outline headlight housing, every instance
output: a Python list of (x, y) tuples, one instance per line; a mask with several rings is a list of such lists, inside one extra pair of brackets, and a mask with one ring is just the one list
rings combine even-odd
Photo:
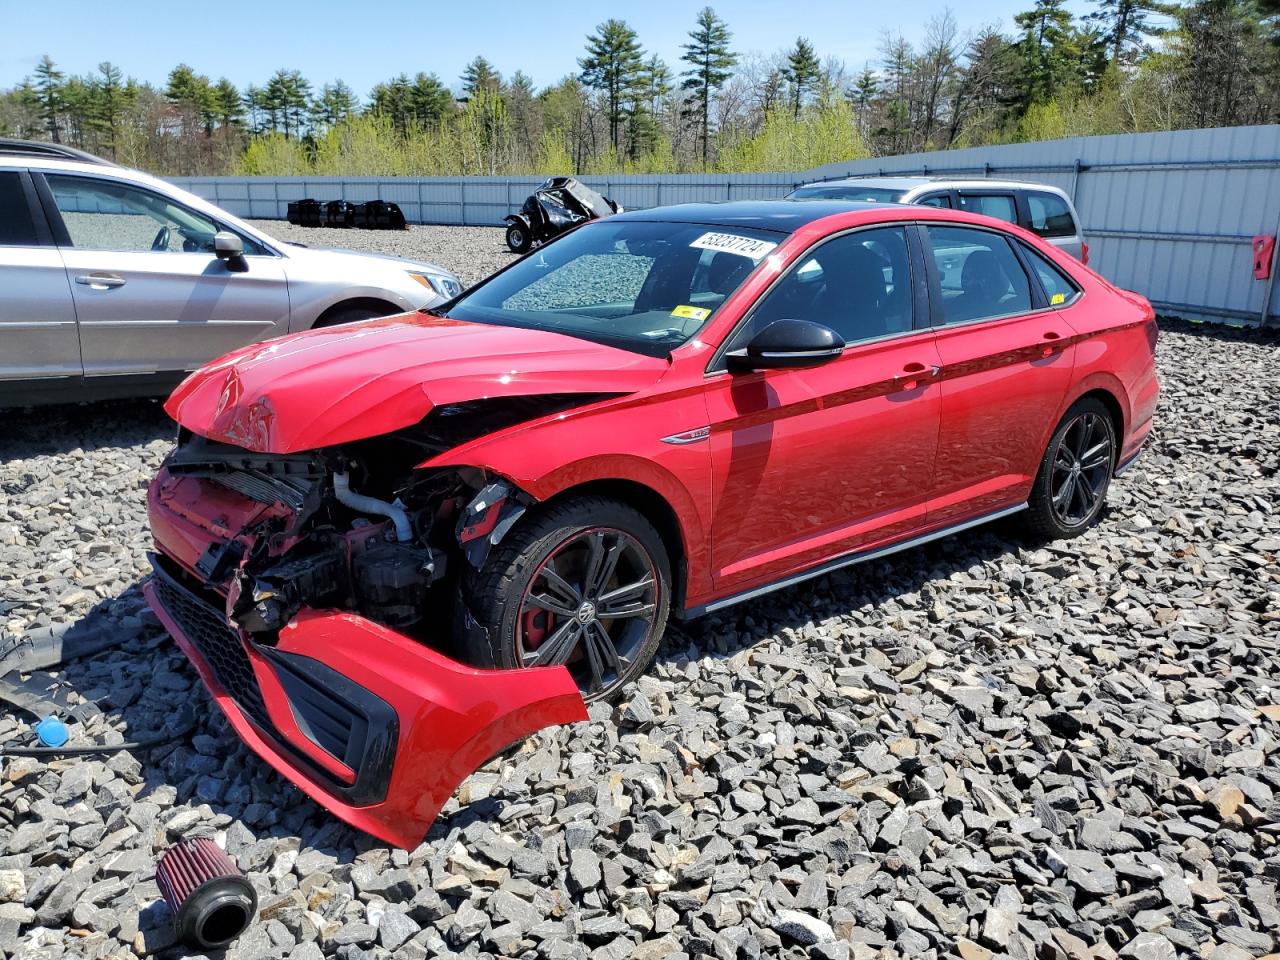
[(446, 299), (451, 300), (460, 295), (464, 291), (461, 283), (454, 277), (434, 274), (416, 273), (411, 272), (410, 276), (416, 281), (430, 289), (438, 295)]

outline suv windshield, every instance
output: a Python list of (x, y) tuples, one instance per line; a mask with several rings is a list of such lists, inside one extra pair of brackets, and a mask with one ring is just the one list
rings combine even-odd
[(800, 187), (788, 195), (786, 199), (832, 199), (854, 201), (894, 203), (899, 202), (906, 192), (905, 190), (864, 186), (853, 184), (814, 184)]
[(594, 341), (652, 356), (664, 356), (693, 337), (769, 252), (785, 238), (784, 233), (708, 224), (600, 220), (584, 226), (534, 252), (459, 299), (447, 310), (449, 316), (462, 320), (547, 330)]

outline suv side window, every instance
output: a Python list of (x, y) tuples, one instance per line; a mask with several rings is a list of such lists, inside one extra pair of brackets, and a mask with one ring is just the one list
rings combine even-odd
[(755, 334), (776, 320), (787, 318), (810, 320), (830, 327), (851, 344), (913, 329), (913, 311), (910, 259), (904, 227), (864, 229), (829, 240), (801, 259), (763, 299), (729, 345), (730, 350), (743, 348)]
[[(47, 173), (45, 177), (73, 247), (109, 251), (173, 253), (212, 253), (217, 224), (211, 219), (156, 193), (124, 183), (85, 177)], [(245, 238), (245, 254), (260, 253), (258, 246)]]
[(1071, 237), (1076, 235), (1077, 229), (1069, 207), (1064, 199), (1054, 194), (1038, 192), (1027, 192), (1026, 197), (1030, 221), (1029, 228), (1033, 233), (1046, 238)]
[(960, 193), (959, 198), (960, 209), (970, 212), (991, 217), (1013, 223), (1017, 222), (1016, 206), (1014, 196), (1010, 194), (970, 194)]
[(0, 246), (34, 246), (38, 244), (38, 237), (20, 173), (7, 171), (0, 173)]
[(944, 324), (961, 323), (1028, 312), (1031, 308), (1030, 282), (1008, 241), (998, 233), (971, 228), (930, 225), (926, 229), (939, 278)]
[(1080, 291), (1073, 281), (1068, 278), (1063, 271), (1028, 244), (1021, 244), (1022, 250), (1043, 287), (1049, 306), (1061, 306), (1071, 301)]
[(922, 205), (934, 207), (951, 209), (952, 205), (950, 198), (947, 194), (935, 194), (924, 196), (912, 202)]

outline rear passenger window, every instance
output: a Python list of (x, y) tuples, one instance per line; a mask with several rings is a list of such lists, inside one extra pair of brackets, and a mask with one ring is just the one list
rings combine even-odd
[(942, 194), (923, 197), (913, 202), (922, 205), (941, 208), (951, 208), (952, 205), (949, 196)]
[(970, 212), (991, 217), (1013, 223), (1017, 222), (1015, 202), (1013, 195), (971, 195), (961, 194), (959, 198), (960, 209)]
[(1069, 302), (1079, 293), (1078, 287), (1067, 277), (1063, 271), (1038, 252), (1028, 245), (1022, 244), (1023, 250), (1043, 288), (1050, 306), (1059, 306)]
[(0, 246), (34, 246), (38, 243), (36, 232), (20, 176), (17, 172), (0, 172)]
[(1077, 233), (1074, 219), (1066, 202), (1063, 198), (1053, 194), (1030, 192), (1027, 196), (1030, 220), (1029, 229), (1041, 237), (1052, 238), (1073, 236)]
[(944, 322), (949, 324), (967, 322), (1027, 312), (1031, 309), (1030, 282), (1008, 241), (997, 233), (962, 227), (928, 226), (927, 230), (940, 281)]

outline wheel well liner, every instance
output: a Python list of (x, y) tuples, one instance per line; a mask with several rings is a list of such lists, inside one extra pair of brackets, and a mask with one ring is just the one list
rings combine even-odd
[(549, 499), (548, 503), (583, 495), (604, 496), (629, 505), (640, 511), (654, 526), (662, 540), (671, 565), (673, 584), (672, 610), (682, 610), (684, 606), (688, 574), (683, 534), (675, 511), (662, 495), (644, 484), (624, 479), (602, 479), (588, 482), (562, 490)]
[(313, 324), (313, 328), (321, 326), (332, 319), (336, 315), (348, 310), (357, 309), (365, 309), (379, 311), (385, 315), (389, 315), (405, 312), (402, 307), (386, 300), (372, 297), (359, 297), (342, 300), (325, 309)]
[(1118, 457), (1124, 442), (1124, 412), (1118, 399), (1111, 391), (1100, 388), (1096, 388), (1082, 395), (1079, 399), (1095, 399), (1102, 403), (1107, 410), (1114, 428), (1116, 440), (1116, 456)]

